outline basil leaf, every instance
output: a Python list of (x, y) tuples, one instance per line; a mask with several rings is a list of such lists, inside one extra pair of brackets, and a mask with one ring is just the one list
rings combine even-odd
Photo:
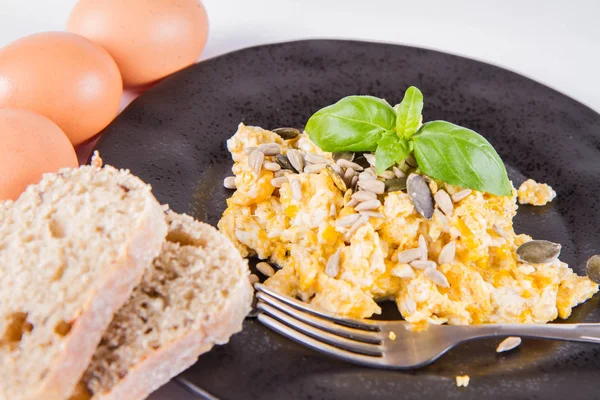
[(316, 112), (309, 120), (306, 125), (305, 130), (309, 135), (311, 140), (324, 151), (333, 152), (351, 151), (355, 152), (362, 151), (372, 151), (376, 149), (378, 141), (385, 132), (393, 130), (396, 116), (393, 108), (384, 100), (370, 96), (348, 96), (335, 103)]
[(414, 143), (414, 154), (419, 167), (425, 174), (448, 183), (462, 187), (504, 196), (511, 196), (512, 190), (504, 164), (493, 147), (484, 137), (469, 129), (444, 121), (433, 121), (423, 125), (412, 139)]
[(423, 108), (423, 96), (421, 92), (418, 88), (411, 86), (406, 91), (403, 100), (398, 106), (396, 124), (396, 131), (398, 136), (409, 140), (417, 130), (421, 121), (421, 117)]
[(375, 154), (376, 162), (376, 173), (380, 174), (391, 166), (405, 159), (410, 153), (409, 142), (404, 139), (400, 138), (392, 131), (387, 131), (378, 142), (378, 146)]

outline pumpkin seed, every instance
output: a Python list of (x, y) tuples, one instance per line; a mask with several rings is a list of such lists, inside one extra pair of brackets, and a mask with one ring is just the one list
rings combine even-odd
[(288, 170), (296, 172), (298, 172), (293, 166), (286, 155), (284, 155), (280, 154), (276, 156), (276, 162), (281, 166), (283, 170)]
[(402, 190), (406, 190), (407, 184), (406, 186), (407, 180), (406, 178), (395, 178), (384, 181), (385, 187), (385, 192), (393, 192)]
[(445, 276), (442, 272), (435, 268), (426, 268), (424, 272), (424, 275), (430, 280), (437, 285), (445, 288), (449, 288), (450, 286), (449, 282)]
[(593, 255), (588, 261), (586, 265), (586, 272), (589, 279), (596, 283), (600, 284), (600, 255)]
[(253, 170), (255, 174), (255, 179), (259, 178), (262, 167), (264, 161), (265, 155), (263, 152), (258, 149), (255, 149), (249, 156), (248, 160), (248, 164)]
[(264, 168), (269, 171), (275, 172), (280, 170), (281, 168), (281, 167), (278, 163), (272, 162), (268, 162), (264, 163)]
[(293, 167), (298, 173), (302, 173), (304, 166), (304, 160), (301, 153), (297, 150), (295, 149), (292, 149), (288, 150), (287, 155), (289, 161)]
[(452, 201), (455, 203), (459, 202), (468, 196), (472, 193), (472, 190), (470, 189), (465, 189), (455, 193), (451, 196)]
[(353, 161), (355, 157), (355, 153), (353, 152), (334, 152), (336, 153), (332, 153), (332, 157), (335, 162), (336, 162), (340, 159), (344, 159), (349, 161)]
[(281, 153), (281, 147), (276, 143), (266, 143), (258, 146), (258, 150), (262, 152), (267, 156), (274, 156)]
[(514, 349), (520, 345), (522, 341), (520, 337), (509, 337), (505, 339), (498, 345), (496, 351), (498, 353), (509, 351)]
[(230, 189), (236, 189), (235, 178), (234, 176), (230, 176), (225, 178), (223, 184), (225, 188)]
[(440, 252), (438, 258), (438, 262), (440, 265), (444, 264), (448, 264), (453, 262), (455, 257), (456, 251), (456, 243), (453, 241), (451, 241), (445, 245)]
[(434, 197), (436, 204), (440, 209), (446, 216), (451, 217), (454, 209), (452, 200), (451, 199), (447, 192), (443, 190), (440, 190), (435, 193)]
[(300, 135), (300, 131), (298, 129), (286, 127), (281, 127), (283, 128), (276, 128), (271, 131), (275, 133), (285, 140), (293, 139)]
[(378, 194), (383, 194), (385, 191), (385, 186), (384, 182), (377, 180), (365, 180), (361, 181), (358, 181), (358, 186), (362, 189), (366, 191), (369, 191)]
[(428, 220), (432, 218), (434, 209), (432, 194), (429, 187), (421, 175), (414, 174), (410, 174), (407, 180), (407, 189), (409, 197), (418, 213)]
[(355, 207), (355, 210), (360, 212), (361, 211), (371, 211), (376, 209), (380, 207), (381, 206), (381, 202), (377, 199), (370, 199), (372, 200), (367, 200), (362, 202)]
[(366, 191), (359, 191), (352, 194), (352, 198), (357, 200), (359, 202), (367, 201), (368, 200), (377, 199), (377, 195), (375, 193)]
[(354, 224), (360, 217), (360, 215), (358, 214), (350, 214), (339, 218), (336, 222), (336, 226), (341, 227), (350, 226)]
[(301, 201), (302, 199), (302, 189), (301, 182), (297, 179), (293, 179), (290, 184), (291, 186), (291, 190), (293, 198), (297, 201)]
[(533, 240), (523, 244), (517, 248), (516, 252), (519, 259), (521, 261), (533, 264), (549, 263), (558, 257), (561, 251), (561, 245), (559, 244), (544, 240)]
[(421, 250), (418, 248), (413, 248), (415, 249), (411, 249), (403, 251), (397, 254), (397, 261), (400, 263), (406, 263), (406, 264), (418, 259), (421, 257)]
[(406, 174), (396, 166), (394, 166), (393, 165), (392, 170), (397, 178), (406, 178)]
[(392, 269), (391, 271), (391, 275), (401, 278), (409, 279), (412, 278), (416, 277), (416, 274), (412, 267), (408, 264), (400, 264)]
[(329, 175), (332, 180), (334, 184), (340, 191), (344, 192), (348, 189), (344, 181), (339, 174), (335, 171), (333, 167), (329, 165), (327, 165), (325, 169), (326, 173)]
[(362, 166), (354, 162), (342, 158), (338, 160), (337, 159), (336, 164), (343, 168), (350, 169), (350, 168), (354, 170), (355, 171), (363, 171), (364, 169)]
[(325, 157), (321, 155), (311, 153), (307, 153), (304, 157), (304, 158), (307, 163), (314, 164), (332, 164), (331, 160), (330, 160)]
[(338, 275), (340, 268), (341, 247), (335, 253), (330, 256), (325, 269), (325, 273), (329, 276), (334, 278)]
[(404, 160), (407, 165), (412, 168), (417, 168), (418, 165), (417, 164), (416, 160), (412, 154), (411, 154)]

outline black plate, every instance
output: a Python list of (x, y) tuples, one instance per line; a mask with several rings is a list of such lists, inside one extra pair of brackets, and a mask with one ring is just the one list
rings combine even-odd
[[(234, 133), (239, 122), (270, 128), (285, 126), (302, 127), (313, 112), (350, 94), (371, 94), (397, 103), (408, 85), (418, 86), (425, 95), (425, 120), (444, 119), (475, 129), (489, 139), (506, 163), (515, 185), (528, 177), (551, 184), (559, 194), (555, 201), (544, 208), (521, 206), (516, 221), (516, 230), (563, 244), (562, 259), (583, 275), (585, 262), (594, 252), (600, 252), (600, 208), (597, 191), (600, 186), (600, 116), (580, 103), (534, 81), (495, 66), (439, 52), (395, 45), (347, 41), (311, 40), (248, 48), (197, 64), (170, 77), (138, 98), (108, 127), (97, 147), (107, 163), (128, 168), (153, 185), (157, 198), (179, 212), (187, 212), (216, 226), (230, 192), (221, 185), (232, 164), (224, 142)], [(230, 343), (210, 352), (182, 376), (222, 399), (397, 399), (413, 398), (584, 399), (599, 398), (600, 346), (527, 340), (512, 354), (496, 355), (497, 341), (481, 341), (459, 347), (428, 368), (406, 372), (367, 369), (326, 358), (273, 333), (254, 320), (246, 320), (244, 332), (233, 337)], [(599, 321), (598, 296), (577, 309), (569, 321)], [(466, 389), (456, 389), (454, 377), (460, 374), (471, 375), (471, 385)]]

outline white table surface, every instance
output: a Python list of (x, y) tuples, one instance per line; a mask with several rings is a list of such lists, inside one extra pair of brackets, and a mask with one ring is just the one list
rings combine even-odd
[[(489, 62), (515, 71), (544, 83), (574, 98), (600, 112), (600, 26), (597, 21), (600, 14), (600, 0), (502, 0), (427, 0), (417, 1), (395, 0), (204, 0), (210, 22), (210, 38), (201, 59), (209, 58), (237, 49), (259, 44), (306, 38), (348, 38), (400, 43), (445, 51)], [(0, 47), (20, 37), (34, 32), (64, 29), (69, 12), (77, 0), (0, 0)], [(151, 396), (151, 400), (184, 399), (190, 398), (176, 385), (171, 383)]]

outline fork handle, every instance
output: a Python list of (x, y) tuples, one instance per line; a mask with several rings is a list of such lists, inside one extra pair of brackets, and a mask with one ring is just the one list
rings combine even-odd
[(513, 336), (570, 341), (593, 343), (600, 343), (600, 323), (564, 324), (556, 324), (494, 324), (463, 327), (457, 327), (462, 329), (465, 340), (471, 339), (501, 336)]

